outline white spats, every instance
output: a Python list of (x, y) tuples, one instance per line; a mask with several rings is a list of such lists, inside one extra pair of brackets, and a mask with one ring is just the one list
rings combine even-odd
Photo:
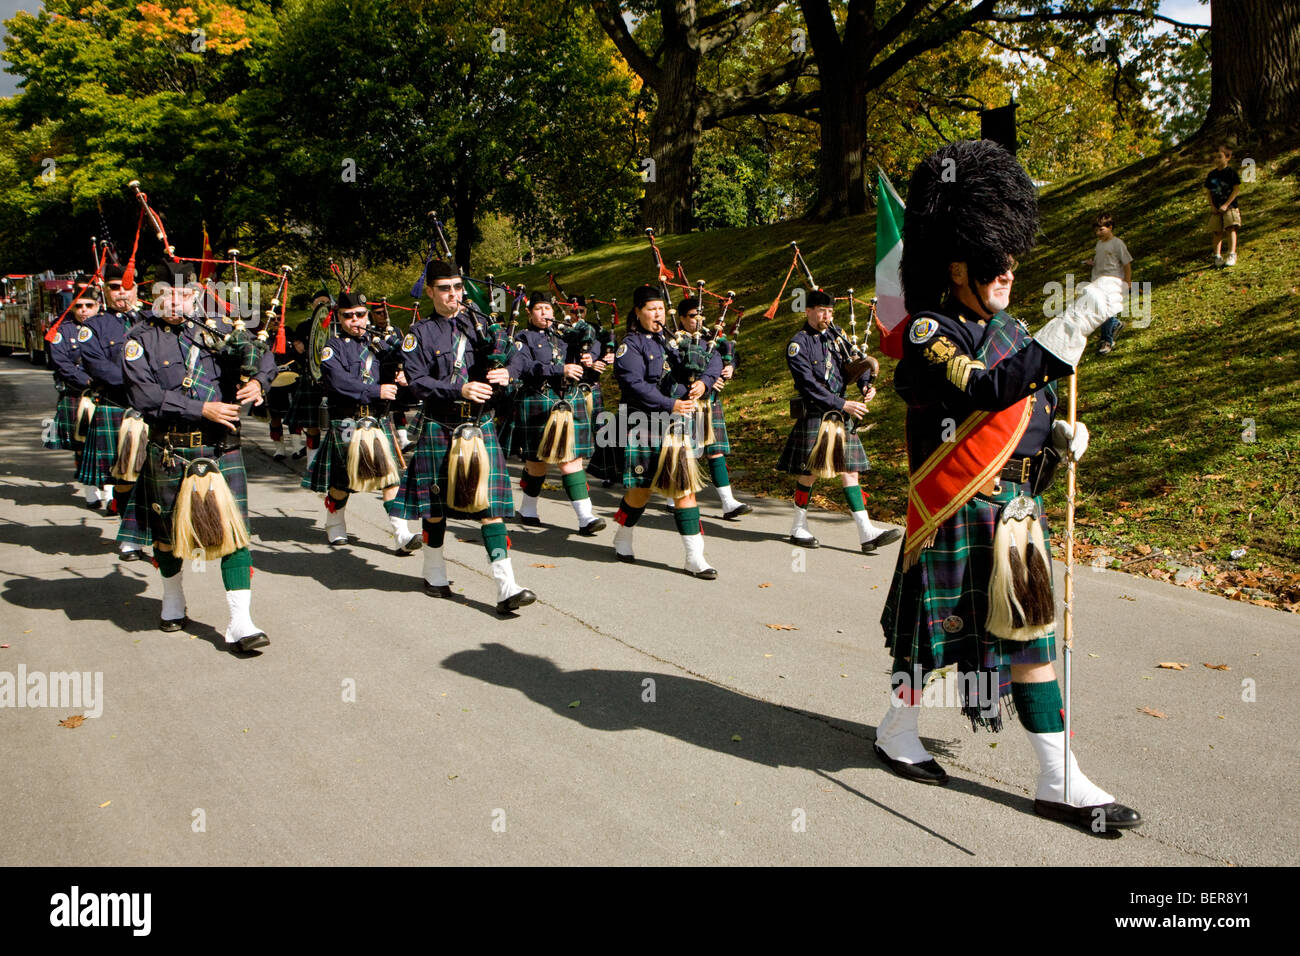
[(734, 496), (730, 485), (720, 486), (716, 488), (720, 501), (722, 507), (725, 512), (730, 512), (740, 507), (740, 504)]
[(114, 485), (111, 483), (105, 485), (100, 489), (99, 496), (99, 500), (103, 502), (110, 502), (113, 498)]
[(619, 525), (614, 537), (614, 547), (617, 554), (624, 557), (630, 558), (634, 556), (633, 546), (634, 528), (624, 525)]
[(397, 440), (397, 444), (399, 448), (403, 448), (409, 444), (409, 439), (408, 430), (405, 428), (400, 428), (395, 431), (395, 436)]
[(578, 518), (579, 527), (583, 527), (591, 523), (594, 519), (590, 497), (571, 501), (571, 503)]
[(285, 442), (282, 440), (275, 440), (272, 442), (273, 448), (273, 458), (278, 460), (285, 458), (288, 453)]
[(395, 515), (389, 515), (389, 521), (395, 538), (397, 550), (410, 553), (422, 546), (422, 536), (411, 532), (405, 519)]
[(790, 534), (793, 538), (800, 539), (812, 539), (813, 537), (809, 531), (807, 525), (807, 510), (794, 505), (794, 516)]
[(324, 528), (327, 540), (331, 545), (336, 544), (346, 543), (347, 539), (346, 520), (346, 508), (339, 508), (332, 512), (327, 510)]
[(101, 489), (94, 485), (87, 484), (83, 486), (84, 501), (89, 505), (97, 505), (101, 500)]
[(234, 643), (247, 636), (258, 633), (259, 629), (252, 623), (250, 615), (251, 590), (231, 590), (226, 592), (230, 616), (230, 620), (225, 633), (225, 643)]
[(499, 603), (503, 602), (524, 590), (524, 589), (516, 584), (511, 563), (509, 556), (491, 562), (492, 575), (497, 584), (498, 590), (497, 599)]
[(162, 578), (163, 593), (161, 619), (165, 621), (179, 621), (186, 617), (186, 601), (183, 589), (183, 572), (179, 572), (171, 577)]
[(519, 508), (519, 514), (524, 517), (531, 518), (538, 518), (538, 496), (532, 496), (525, 494), (521, 494), (521, 504)]
[(1040, 763), (1035, 799), (1056, 803), (1064, 803), (1076, 807), (1102, 806), (1114, 802), (1114, 797), (1091, 782), (1079, 769), (1074, 753), (1070, 752), (1070, 800), (1066, 800), (1064, 794), (1064, 732), (1039, 734), (1026, 731), (1027, 735)]
[(685, 569), (692, 574), (713, 570), (705, 559), (703, 534), (697, 533), (692, 535), (681, 535), (686, 557)]
[(866, 509), (852, 512), (853, 517), (858, 531), (860, 543), (864, 544), (872, 540), (877, 537), (882, 533), (882, 529), (874, 525), (869, 518)]
[(904, 706), (899, 698), (891, 697), (890, 706), (877, 728), (876, 743), (891, 759), (910, 764), (922, 764), (932, 759), (920, 741), (918, 730), (920, 706)]
[(446, 586), (450, 584), (448, 577), (442, 548), (424, 547), (423, 575), (425, 582), (432, 586)]

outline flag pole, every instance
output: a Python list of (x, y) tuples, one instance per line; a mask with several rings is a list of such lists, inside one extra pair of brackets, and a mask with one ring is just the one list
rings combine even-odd
[[(1076, 494), (1076, 461), (1067, 448), (1066, 531), (1066, 566), (1065, 571), (1063, 648), (1064, 690), (1064, 763), (1063, 800), (1067, 805), (1071, 804), (1070, 778), (1071, 718), (1071, 670), (1073, 635), (1073, 617), (1072, 608), (1074, 589), (1074, 533)], [(1072, 438), (1077, 425), (1078, 368), (1070, 379), (1067, 416)]]

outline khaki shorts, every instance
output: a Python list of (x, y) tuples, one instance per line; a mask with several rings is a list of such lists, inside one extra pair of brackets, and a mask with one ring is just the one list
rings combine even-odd
[(1221, 233), (1231, 228), (1241, 228), (1241, 218), (1240, 209), (1236, 207), (1231, 207), (1225, 212), (1211, 212), (1208, 217), (1207, 222), (1210, 233)]

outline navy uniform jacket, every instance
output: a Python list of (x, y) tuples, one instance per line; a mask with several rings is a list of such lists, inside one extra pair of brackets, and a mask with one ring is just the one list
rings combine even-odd
[(78, 338), (85, 327), (74, 319), (64, 319), (49, 346), (50, 358), (53, 365), (56, 385), (78, 391), (84, 390), (93, 384), (93, 380), (82, 366), (81, 345)]
[(563, 339), (551, 329), (543, 330), (531, 326), (517, 332), (514, 338), (515, 348), (511, 355), (507, 365), (512, 378), (519, 378), (527, 391), (540, 391), (547, 379), (558, 380), (563, 377), (563, 367), (566, 363), (568, 347)]
[[(170, 428), (193, 430), (205, 422), (202, 413), (204, 403), (209, 401), (234, 402), (239, 386), (239, 363), (234, 357), (222, 357), (212, 350), (213, 338), (197, 330), (188, 321), (172, 327), (160, 316), (148, 314), (145, 320), (128, 333), (123, 364), (128, 402), (151, 423)], [(256, 378), (266, 395), (277, 372), (273, 353), (268, 350), (261, 358)], [(187, 388), (184, 383), (189, 373), (191, 354), (195, 357), (192, 381)], [(231, 326), (218, 317), (217, 326), (221, 334), (229, 333)]]
[[(829, 329), (820, 333), (806, 324), (792, 338), (787, 348), (787, 364), (802, 402), (806, 416), (819, 416), (828, 411), (843, 411), (847, 387), (844, 376), (844, 368), (840, 353), (834, 344), (834, 333)], [(861, 387), (868, 385), (870, 373), (866, 373), (856, 382)]]
[[(671, 411), (675, 401), (686, 396), (689, 387), (682, 384), (678, 377), (688, 377), (680, 353), (666, 342), (662, 333), (649, 334), (638, 326), (625, 336), (616, 353), (615, 372), (623, 400), (630, 408), (646, 412)], [(707, 369), (699, 378), (705, 382), (706, 390), (711, 388), (718, 375)]]
[(321, 356), (321, 383), (333, 407), (337, 398), (344, 405), (352, 403), (371, 404), (379, 401), (380, 387), (380, 363), (401, 341), (394, 338), (381, 342), (388, 348), (372, 347), (370, 336), (358, 339), (345, 334), (330, 339)]
[(1047, 393), (1036, 405), (1013, 457), (1036, 455), (1048, 443), (1056, 406), (1055, 390), (1045, 388), (1052, 380), (1072, 374), (1073, 368), (1033, 341), (1024, 325), (1013, 318), (1019, 349), (989, 369), (975, 357), (985, 339), (988, 325), (954, 299), (948, 299), (940, 312), (924, 312), (910, 318), (904, 336), (904, 355), (895, 372), (895, 389), (908, 405), (906, 433), (911, 468), (916, 469), (962, 421), (975, 411), (1000, 411), (1041, 390)]
[[(419, 401), (464, 402), (461, 386), (470, 381), (486, 382), (486, 374), (492, 367), (492, 342), (481, 323), (475, 322), (474, 317), (463, 309), (449, 320), (437, 313), (412, 324), (402, 343), (402, 360), (411, 392)], [(465, 346), (457, 366), (458, 344), (463, 338)]]
[(123, 356), (128, 333), (141, 319), (142, 313), (136, 309), (128, 312), (100, 312), (86, 321), (83, 326), (92, 332), (81, 346), (80, 353), (84, 368), (95, 380), (96, 385), (104, 388), (109, 399), (118, 404), (126, 404), (124, 383)]

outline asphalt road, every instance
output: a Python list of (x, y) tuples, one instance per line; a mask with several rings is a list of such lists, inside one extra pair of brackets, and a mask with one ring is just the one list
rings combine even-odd
[[(500, 619), (478, 528), (453, 522), (446, 549), (458, 602), (430, 600), (420, 589), (421, 557), (396, 557), (378, 496), (355, 496), (349, 507), (353, 543), (337, 550), (324, 544), (321, 498), (298, 486), (301, 463), (274, 463), (263, 422), (245, 427), (254, 545), (253, 618), (273, 641), (260, 656), (233, 657), (220, 644), (227, 616), (219, 573), (185, 570), (191, 628), (175, 634), (158, 632), (161, 586), (150, 565), (116, 560), (113, 518), (86, 509), (71, 481), (71, 453), (43, 451), (38, 432), (55, 405), (49, 375), (18, 357), (0, 361), (0, 399), (10, 418), (0, 457), (0, 673), (101, 672), (103, 713), (70, 730), (58, 722), (87, 708), (1, 707), (0, 864), (286, 864), (1294, 864), (1297, 859), (1297, 718), (1286, 697), (1297, 684), (1297, 617), (1115, 572), (1084, 568), (1077, 578), (1074, 684), (1075, 748), (1086, 774), (1147, 817), (1141, 830), (1098, 836), (1037, 818), (1031, 809), (1035, 762), (1018, 723), (997, 734), (973, 733), (955, 709), (926, 709), (921, 736), (954, 780), (944, 789), (899, 780), (878, 764), (870, 746), (886, 705), (890, 662), (877, 624), (897, 552), (863, 557), (847, 516), (815, 513), (809, 522), (824, 547), (798, 555), (786, 543), (790, 503), (762, 498), (742, 522), (724, 523), (711, 490), (703, 494), (707, 555), (721, 577), (708, 583), (681, 574), (682, 551), (670, 517), (655, 503), (638, 529), (637, 566), (612, 561), (612, 528), (585, 540), (553, 475), (543, 498), (543, 529), (510, 528), (516, 577), (540, 599), (513, 619)], [(612, 515), (619, 496), (595, 485), (596, 513)], [(1187, 670), (1156, 669), (1164, 661), (1187, 662)]]

